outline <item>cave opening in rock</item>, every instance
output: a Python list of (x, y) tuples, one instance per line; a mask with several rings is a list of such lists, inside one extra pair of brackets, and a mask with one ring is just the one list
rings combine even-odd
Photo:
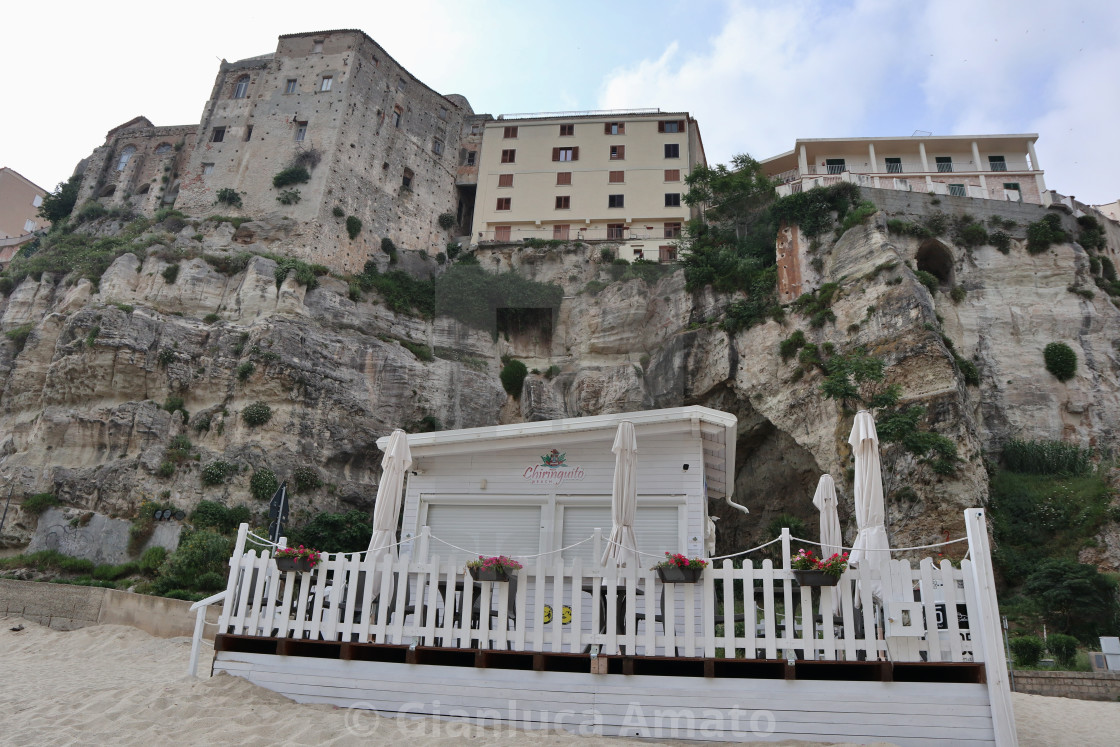
[(555, 319), (558, 309), (551, 307), (520, 308), (512, 307), (498, 307), (496, 311), (496, 332), (508, 341), (519, 340), (535, 348), (548, 349), (551, 343)]
[[(770, 539), (770, 530), (782, 523), (779, 517), (793, 517), (800, 520), (799, 526), (805, 539), (816, 539), (819, 534), (819, 515), (812, 503), (812, 498), (822, 471), (812, 453), (790, 435), (759, 414), (749, 411), (736, 413), (740, 419), (739, 435), (737, 439), (734, 501), (748, 508), (749, 514), (742, 513), (722, 501), (711, 501), (708, 507), (712, 516), (717, 517), (717, 554), (733, 553), (758, 545)], [(781, 559), (781, 551), (772, 545), (768, 552), (750, 555), (757, 566), (766, 556), (778, 563)], [(847, 492), (843, 475), (833, 475), (840, 496)]]
[(928, 272), (936, 277), (942, 285), (952, 285), (954, 273), (953, 266), (953, 257), (951, 251), (937, 239), (928, 239), (919, 246), (916, 259), (918, 270)]

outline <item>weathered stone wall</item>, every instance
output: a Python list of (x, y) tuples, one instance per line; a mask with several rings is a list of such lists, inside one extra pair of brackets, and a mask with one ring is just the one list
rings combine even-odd
[[(360, 271), (368, 259), (388, 260), (380, 250), (381, 238), (391, 238), (399, 248), (435, 253), (443, 249), (448, 234), (436, 223), (440, 213), (457, 213), (456, 167), (464, 116), (472, 114), (465, 99), (443, 97), (412, 76), (371, 39), (357, 31), (282, 36), (275, 54), (234, 63), (223, 63), (199, 128), (196, 149), (184, 173), (177, 207), (194, 215), (218, 209), (225, 213), (254, 216), (279, 215), (304, 224), (301, 237), (279, 247), (287, 253), (345, 271)], [(313, 151), (319, 156), (309, 182), (284, 188), (300, 192), (298, 204), (281, 205), (271, 179), (298, 156)], [(229, 187), (241, 193), (242, 207), (214, 206), (217, 190)], [(355, 239), (348, 238), (344, 217), (357, 216), (364, 227)], [(232, 99), (239, 77), (251, 76), (245, 98)], [(222, 142), (213, 142), (215, 128), (225, 128)], [(289, 79), (295, 81), (295, 92), (287, 93)], [(410, 186), (403, 186), (406, 169), (410, 174)], [(295, 138), (306, 122), (302, 141)], [(322, 41), (322, 52), (314, 52), (317, 41)], [(329, 75), (329, 90), (321, 90)]]
[(1013, 671), (1014, 690), (1018, 692), (1048, 696), (1114, 702), (1120, 698), (1120, 673), (1104, 672), (1024, 671)]
[[(167, 638), (193, 635), (196, 614), (189, 611), (191, 602), (97, 587), (0, 579), (0, 616), (20, 617), (57, 630), (70, 630), (100, 624), (131, 625), (154, 636)], [(203, 638), (210, 641), (214, 636), (221, 607), (212, 605), (207, 610)]]
[[(150, 215), (172, 199), (178, 187), (178, 178), (192, 151), (198, 127), (194, 125), (154, 127), (143, 118), (133, 124), (127, 124), (110, 132), (104, 145), (96, 149), (90, 158), (86, 161), (77, 201), (78, 210), (88, 200), (95, 199), (107, 206), (128, 205)], [(117, 168), (126, 148), (136, 149), (121, 170)]]

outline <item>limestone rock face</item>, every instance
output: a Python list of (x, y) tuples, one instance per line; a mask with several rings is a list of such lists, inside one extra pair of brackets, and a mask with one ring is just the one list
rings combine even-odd
[[(1066, 288), (1092, 286), (1085, 252), (1072, 243), (1032, 257), (1016, 245), (1007, 256), (987, 246), (968, 251), (939, 240), (952, 276), (933, 294), (915, 276), (930, 248), (918, 239), (891, 236), (881, 215), (811, 249), (821, 261), (800, 274), (805, 291), (835, 281), (834, 320), (817, 327), (796, 311), (731, 335), (720, 326), (728, 305), (744, 296), (686, 289), (683, 270), (626, 280), (596, 246), (486, 247), (476, 253), (482, 266), (559, 284), (565, 297), (549, 328), (494, 335), (443, 317), (432, 320), (391, 312), (373, 292), (353, 301), (347, 281), (324, 275), (310, 292), (291, 276), (277, 280), (275, 260), (254, 255), (236, 275), (222, 274), (202, 258), (181, 260), (174, 284), (164, 278), (172, 252), (156, 244), (145, 257), (122, 255), (96, 285), (48, 276), (26, 280), (0, 301), (0, 329), (32, 325), (23, 347), (0, 336), (0, 484), (15, 496), (0, 544), (22, 544), (31, 538), (37, 520), (19, 509), (24, 496), (49, 490), (71, 508), (130, 518), (142, 499), (165, 500), (189, 511), (203, 498), (264, 509), (248, 493), (252, 473), (269, 468), (282, 480), (303, 465), (319, 473), (323, 487), (293, 496), (293, 514), (372, 507), (380, 470), (375, 440), (393, 429), (459, 428), (699, 404), (732, 412), (739, 418), (735, 500), (751, 509), (750, 515), (713, 501), (721, 553), (756, 544), (776, 516), (789, 513), (815, 528), (812, 489), (824, 471), (836, 479), (846, 538), (854, 538), (848, 438), (853, 415), (820, 395), (821, 371), (780, 356), (779, 344), (800, 328), (811, 343), (843, 352), (859, 345), (886, 361), (889, 382), (901, 385), (904, 402), (925, 407), (924, 426), (955, 441), (961, 460), (954, 475), (941, 475), (894, 443), (882, 446), (889, 533), (895, 545), (922, 544), (961, 534), (963, 507), (985, 504), (987, 484), (982, 460), (1010, 437), (1071, 439), (1086, 445), (1114, 446), (1120, 422), (1120, 313), (1102, 293), (1088, 300)], [(268, 218), (240, 225), (211, 224), (201, 239), (186, 227), (168, 244), (222, 255), (298, 238), (301, 226)], [(1079, 353), (1078, 375), (1061, 384), (1042, 367), (1042, 347), (1063, 340)], [(499, 379), (503, 355), (523, 360), (531, 371), (518, 401), (507, 396)], [(227, 481), (204, 487), (200, 472), (217, 459), (233, 465)], [(422, 276), (439, 270), (433, 261), (402, 252), (398, 264)], [(243, 413), (257, 401), (271, 408), (268, 423), (250, 426)], [(975, 362), (981, 386), (967, 386), (954, 356)], [(1102, 535), (1101, 562), (1118, 555), (1116, 533)], [(177, 435), (189, 439), (189, 449), (169, 451)], [(956, 304), (948, 293), (954, 284), (968, 291)], [(373, 254), (374, 263), (389, 270), (387, 255)]]

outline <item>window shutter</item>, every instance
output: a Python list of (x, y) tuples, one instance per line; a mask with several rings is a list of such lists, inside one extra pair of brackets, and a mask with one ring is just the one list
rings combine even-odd
[(611, 124), (609, 123), (605, 123), (604, 126), (604, 134), (608, 134), (607, 135), (611, 134)]
[(685, 120), (679, 120), (678, 123), (678, 131), (682, 133), (684, 133), (686, 128), (686, 124)]
[(621, 160), (625, 158), (625, 146), (621, 144), (618, 148), (618, 158)]
[(577, 146), (573, 148), (572, 149), (572, 158), (571, 160), (575, 161), (579, 159), (579, 147)]
[(560, 161), (560, 148), (556, 147), (552, 149), (552, 161)]
[[(655, 555), (668, 551), (681, 552), (685, 550), (679, 531), (678, 509), (674, 506), (651, 506), (639, 504), (635, 515), (634, 530), (640, 551)], [(612, 526), (610, 498), (603, 496), (604, 506), (564, 506), (561, 534), (561, 547), (566, 547), (590, 536), (596, 527), (602, 529), (604, 537), (608, 536)], [(598, 563), (600, 559), (594, 557), (593, 543), (588, 542), (562, 552), (565, 561), (579, 558), (584, 561), (585, 567), (589, 563)], [(431, 533), (436, 534), (434, 526)]]
[[(433, 535), (452, 544), (489, 554), (524, 555), (540, 553), (540, 506), (459, 505), (451, 503), (433, 503), (428, 506), (427, 521)], [(440, 542), (432, 541), (431, 552), (459, 564), (475, 557), (470, 554), (452, 549)]]
[(664, 121), (658, 121), (658, 132), (660, 133), (664, 133), (665, 131), (665, 125)]

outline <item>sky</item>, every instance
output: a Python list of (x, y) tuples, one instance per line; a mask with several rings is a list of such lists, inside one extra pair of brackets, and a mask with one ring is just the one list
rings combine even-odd
[(710, 164), (724, 163), (740, 152), (762, 159), (793, 149), (795, 138), (972, 134), (1038, 132), (1037, 151), (1048, 187), (1095, 205), (1120, 198), (1113, 170), (1120, 165), (1120, 80), (1120, 3), (1113, 0), (939, 0), (930, 3), (895, 0), (692, 0), (688, 2), (571, 0), (565, 4), (510, 0), (384, 2), (340, 0), (321, 7), (305, 0), (247, 4), (206, 0), (171, 5), (119, 0), (111, 4), (58, 0), (50, 4), (20, 3), (4, 10), (5, 42), (0, 47), (0, 161), (48, 190), (70, 175), (78, 161), (103, 143), (106, 131), (140, 114), (159, 126), (198, 123), (222, 58), (233, 61), (274, 51), (279, 34), (342, 28), (363, 29), (418, 78), (439, 92), (464, 94), (476, 112), (492, 114), (650, 107), (690, 112), (698, 121)]

